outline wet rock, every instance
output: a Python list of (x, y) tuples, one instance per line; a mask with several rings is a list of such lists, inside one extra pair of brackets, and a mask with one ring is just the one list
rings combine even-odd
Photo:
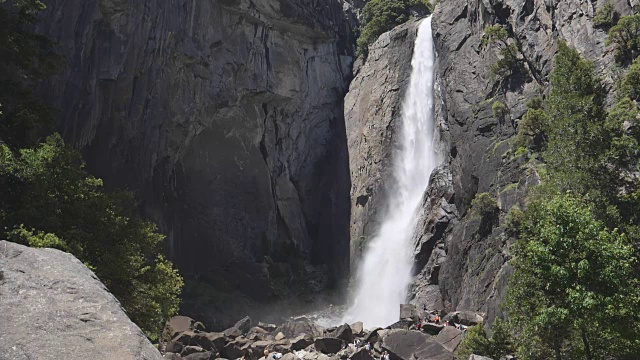
[(304, 349), (313, 344), (313, 339), (310, 335), (302, 334), (292, 340), (291, 341), (291, 350), (296, 351)]
[(341, 339), (350, 344), (353, 340), (353, 333), (351, 328), (348, 324), (344, 324), (339, 326), (336, 330), (331, 333), (330, 336), (333, 337)]
[[(198, 346), (185, 346), (183, 350), (181, 351), (180, 355), (183, 357), (187, 356), (191, 354), (200, 353), (204, 353), (207, 351), (206, 350)], [(206, 355), (209, 356), (209, 355), (210, 354)]]
[(314, 339), (314, 345), (316, 350), (325, 354), (335, 354), (339, 352), (342, 348), (343, 340), (337, 338), (329, 337), (322, 337)]
[(229, 340), (223, 333), (205, 333), (204, 336), (212, 343), (215, 348), (219, 350), (223, 348)]
[(373, 360), (373, 358), (371, 355), (370, 351), (367, 350), (363, 348), (361, 348), (352, 354), (349, 358), (349, 359), (354, 360)]
[(234, 326), (234, 327), (238, 329), (244, 334), (248, 332), (250, 330), (251, 326), (251, 319), (247, 316), (237, 322)]
[(259, 322), (257, 326), (260, 328), (261, 328), (268, 332), (272, 332), (276, 330), (277, 326), (275, 324), (271, 324), (267, 323)]
[(246, 337), (251, 340), (255, 341), (260, 340), (264, 340), (269, 333), (267, 331), (260, 327), (252, 327), (247, 333)]
[(206, 352), (198, 352), (187, 355), (182, 357), (183, 360), (212, 360), (216, 359), (216, 357), (213, 353), (205, 351)]
[(182, 357), (175, 353), (169, 352), (168, 352), (163, 355), (163, 359), (170, 360), (182, 360)]
[(427, 323), (423, 323), (422, 328), (423, 331), (431, 335), (438, 335), (445, 326), (444, 325), (426, 322)]
[(244, 346), (251, 343), (248, 340), (243, 338), (238, 338), (233, 341), (226, 344), (223, 348), (219, 350), (220, 356), (229, 359), (235, 359), (239, 358), (244, 354), (245, 350)]
[(0, 357), (4, 359), (133, 359), (155, 360), (163, 357), (134, 323), (129, 319), (118, 301), (86, 266), (72, 255), (55, 249), (38, 249), (0, 240)]
[(304, 321), (290, 321), (283, 324), (278, 327), (275, 331), (278, 332), (282, 332), (286, 338), (293, 338), (301, 334), (306, 334), (310, 335), (314, 337), (319, 337), (324, 335), (324, 328), (316, 324), (309, 321)]

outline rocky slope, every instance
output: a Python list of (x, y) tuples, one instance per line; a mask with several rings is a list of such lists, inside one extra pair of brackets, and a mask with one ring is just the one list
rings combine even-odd
[[(284, 360), (336, 360), (340, 359), (369, 360), (380, 358), (383, 352), (388, 352), (392, 360), (428, 359), (433, 360), (454, 360), (454, 353), (462, 339), (462, 329), (478, 322), (461, 319), (455, 314), (447, 318), (452, 326), (425, 322), (419, 330), (416, 326), (415, 318), (410, 317), (385, 328), (363, 329), (363, 323), (345, 324), (329, 328), (324, 328), (304, 318), (283, 323), (278, 326), (261, 322), (254, 324), (248, 316), (223, 332), (207, 332), (192, 319), (184, 317), (176, 317), (167, 322), (161, 346), (165, 359), (236, 359), (242, 357), (248, 360), (261, 360), (274, 359), (280, 356)], [(465, 325), (454, 323), (454, 319), (463, 321)]]
[[(440, 2), (435, 10), (432, 23), (438, 59), (436, 116), (447, 161), (432, 174), (430, 187), (424, 197), (415, 238), (415, 278), (410, 295), (412, 303), (447, 311), (466, 310), (484, 313), (489, 324), (500, 311), (498, 305), (503, 299), (509, 267), (506, 263), (509, 257), (508, 246), (513, 240), (505, 232), (504, 219), (511, 206), (521, 206), (529, 188), (539, 182), (539, 177), (525, 156), (516, 156), (508, 140), (514, 136), (518, 123), (526, 111), (526, 99), (545, 94), (558, 39), (565, 41), (593, 62), (610, 86), (613, 82), (615, 69), (612, 51), (605, 45), (606, 31), (593, 25), (594, 12), (605, 3), (582, 0), (556, 1), (532, 0), (521, 1), (501, 0), (449, 0)], [(388, 168), (397, 131), (393, 124), (398, 119), (402, 96), (409, 72), (415, 23), (407, 23), (383, 35), (372, 47), (372, 56), (361, 66), (356, 66), (356, 75), (345, 101), (345, 109), (352, 181), (352, 263), (356, 261), (367, 238), (377, 229), (380, 213), (384, 211), (385, 191), (390, 180)], [(505, 26), (518, 47), (523, 68), (503, 84), (490, 75), (489, 67), (498, 60), (496, 47), (480, 47), (483, 29), (493, 23)], [(498, 202), (495, 216), (484, 217), (471, 210), (471, 202), (478, 193), (487, 193)], [(616, 9), (623, 16), (640, 9), (638, 1), (614, 1)], [(505, 103), (507, 110), (504, 115), (494, 114), (491, 107), (496, 100)]]
[(67, 62), (57, 76), (42, 89), (59, 109), (59, 129), (70, 143), (83, 150), (91, 173), (103, 178), (108, 188), (127, 187), (138, 193), (144, 213), (157, 222), (168, 237), (168, 253), (184, 274), (225, 292), (241, 292), (260, 302), (278, 295), (273, 282), (304, 283), (305, 273), (318, 273), (315, 288), (333, 287), (348, 276), (349, 252), (349, 175), (342, 103), (351, 75), (353, 42), (351, 26), (339, 0), (272, 1), (228, 0), (201, 1), (49, 0), (38, 30), (56, 41)]
[(150, 360), (163, 358), (135, 324), (131, 322), (117, 300), (87, 267), (72, 255), (53, 249), (35, 249), (5, 241), (0, 241), (0, 325), (0, 351), (2, 359), (111, 359)]

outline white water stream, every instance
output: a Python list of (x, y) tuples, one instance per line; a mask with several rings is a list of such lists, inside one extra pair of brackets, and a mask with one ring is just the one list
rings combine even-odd
[(403, 103), (400, 146), (393, 159), (395, 176), (390, 196), (387, 200), (388, 210), (382, 220), (379, 232), (368, 244), (356, 278), (356, 288), (353, 294), (352, 305), (346, 312), (342, 321), (348, 323), (363, 321), (366, 329), (376, 326), (387, 326), (399, 320), (399, 305), (406, 301), (408, 287), (412, 278), (413, 254), (412, 236), (415, 228), (418, 209), (423, 195), (427, 188), (430, 174), (439, 164), (436, 148), (434, 117), (434, 74), (435, 52), (433, 44), (431, 25), (431, 16), (420, 24), (414, 47), (410, 84)]

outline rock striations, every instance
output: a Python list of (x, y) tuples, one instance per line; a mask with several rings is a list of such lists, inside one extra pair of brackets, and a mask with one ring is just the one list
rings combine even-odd
[[(226, 292), (239, 291), (260, 302), (274, 297), (273, 281), (282, 267), (298, 266), (288, 273), (304, 273), (310, 264), (319, 267), (326, 278), (319, 286), (330, 287), (348, 277), (349, 251), (349, 181), (347, 151), (342, 105), (350, 76), (354, 41), (351, 26), (340, 0), (216, 0), (210, 1), (50, 0), (38, 30), (55, 40), (67, 61), (58, 75), (43, 88), (59, 109), (59, 127), (66, 139), (84, 152), (91, 173), (103, 178), (108, 187), (127, 187), (138, 193), (144, 213), (158, 223), (169, 239), (168, 250), (181, 271)], [(244, 279), (230, 282), (222, 279)]]
[[(539, 175), (523, 156), (516, 156), (508, 141), (515, 134), (518, 123), (527, 110), (526, 99), (545, 94), (558, 40), (565, 41), (592, 62), (610, 87), (614, 80), (613, 54), (606, 46), (606, 31), (593, 25), (594, 13), (605, 3), (576, 0), (560, 1), (530, 0), (451, 0), (439, 2), (434, 12), (432, 22), (437, 55), (436, 116), (447, 161), (432, 174), (429, 188), (425, 194), (414, 239), (415, 279), (410, 291), (410, 303), (448, 312), (470, 311), (484, 314), (489, 325), (500, 312), (498, 304), (503, 300), (507, 274), (511, 271), (507, 263), (509, 256), (508, 246), (514, 240), (505, 233), (504, 218), (512, 206), (522, 206), (529, 188), (539, 182)], [(389, 166), (397, 135), (402, 96), (408, 80), (416, 22), (408, 22), (381, 36), (371, 47), (371, 54), (362, 65), (358, 59), (354, 68), (355, 76), (345, 100), (345, 117), (349, 147), (352, 184), (351, 197), (351, 233), (352, 263), (357, 262), (365, 241), (375, 233), (385, 206), (385, 193), (390, 181)], [(518, 48), (518, 57), (524, 65), (504, 82), (490, 75), (490, 66), (498, 60), (496, 48), (480, 46), (484, 28), (495, 23), (505, 27)], [(479, 193), (486, 193), (497, 202), (496, 217), (481, 217), (471, 207), (472, 200)], [(622, 16), (640, 9), (638, 1), (616, 1), (616, 9)], [(506, 104), (506, 112), (495, 114), (492, 107), (496, 100)]]
[(72, 255), (53, 249), (36, 249), (0, 240), (0, 325), (0, 358), (10, 360), (35, 359), (92, 359), (153, 360), (163, 358), (137, 326), (131, 322), (117, 300), (87, 267)]

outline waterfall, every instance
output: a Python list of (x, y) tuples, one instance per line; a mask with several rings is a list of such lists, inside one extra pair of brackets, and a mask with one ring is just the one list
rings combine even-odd
[(438, 164), (434, 120), (434, 74), (435, 52), (433, 44), (431, 25), (431, 16), (420, 23), (411, 63), (412, 68), (409, 86), (402, 105), (400, 143), (399, 149), (393, 154), (394, 180), (389, 192), (388, 210), (381, 222), (381, 227), (375, 237), (369, 241), (358, 272), (352, 304), (343, 317), (343, 322), (363, 321), (366, 327), (387, 326), (399, 320), (399, 305), (406, 301), (408, 287), (412, 277), (413, 255), (412, 236), (415, 228), (417, 215), (422, 197), (427, 188), (430, 175)]

